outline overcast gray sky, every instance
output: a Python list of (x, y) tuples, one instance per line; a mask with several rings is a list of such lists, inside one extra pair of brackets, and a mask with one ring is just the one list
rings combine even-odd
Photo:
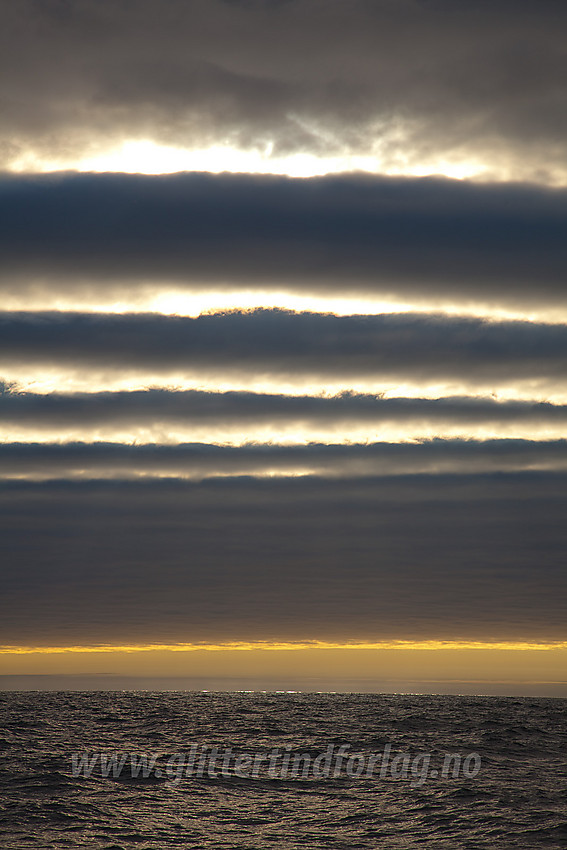
[(351, 0), (232, 0), (0, 0), (0, 500), (2, 504), (2, 638), (5, 646), (78, 645), (164, 642), (454, 640), (547, 642), (565, 640), (567, 306), (565, 285), (567, 198), (565, 2), (525, 0)]

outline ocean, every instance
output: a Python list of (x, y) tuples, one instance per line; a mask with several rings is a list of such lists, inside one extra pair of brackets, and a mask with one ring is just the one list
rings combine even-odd
[(382, 848), (386, 850), (504, 848), (567, 848), (567, 700), (554, 698), (239, 692), (123, 692), (10, 692), (1, 694), (0, 781), (1, 790), (0, 846), (5, 850), (56, 848), (93, 848), (109, 850), (168, 848), (317, 848)]

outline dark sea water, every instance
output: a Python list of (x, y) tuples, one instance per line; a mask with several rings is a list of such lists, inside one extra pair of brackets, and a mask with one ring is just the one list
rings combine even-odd
[[(2, 810), (0, 824), (0, 848), (29, 848), (271, 848), (466, 848), (567, 848), (567, 761), (566, 722), (567, 700), (526, 698), (277, 693), (108, 692), (0, 693), (2, 728), (0, 741)], [(450, 760), (444, 772), (445, 753), (461, 758)], [(293, 759), (301, 754), (294, 776)], [(340, 746), (344, 755), (339, 765), (337, 755)], [(142, 753), (149, 759), (140, 768)]]

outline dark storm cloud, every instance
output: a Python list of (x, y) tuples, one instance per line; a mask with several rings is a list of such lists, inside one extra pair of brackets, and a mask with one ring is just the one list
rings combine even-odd
[(72, 474), (95, 478), (102, 476), (117, 477), (156, 474), (202, 478), (218, 475), (235, 475), (273, 473), (285, 474), (297, 470), (328, 476), (427, 473), (435, 474), (464, 471), (476, 473), (497, 470), (550, 469), (567, 468), (567, 440), (539, 442), (519, 439), (484, 440), (437, 440), (416, 443), (329, 444), (285, 445), (253, 444), (235, 447), (199, 443), (172, 445), (127, 445), (103, 442), (54, 444), (36, 443), (0, 443), (0, 476), (20, 476), (64, 478)]
[(112, 372), (127, 370), (142, 373), (180, 373), (248, 377), (320, 376), (337, 379), (405, 377), (415, 381), (449, 379), (492, 384), (519, 379), (563, 382), (567, 373), (567, 327), (563, 325), (540, 325), (530, 322), (490, 322), (474, 319), (404, 314), (341, 317), (274, 310), (261, 310), (185, 318), (147, 314), (106, 315), (59, 313), (24, 313), (0, 314), (0, 364), (4, 370), (14, 364), (58, 364), (72, 370), (87, 368)]
[(0, 606), (1, 640), (5, 643), (63, 643), (246, 639), (360, 639), (395, 638), (560, 639), (564, 637), (567, 591), (564, 564), (567, 530), (564, 520), (567, 479), (564, 474), (525, 473), (512, 475), (416, 476), (373, 479), (219, 479), (196, 483), (164, 481), (139, 482), (3, 483), (0, 489), (0, 527), (3, 551), (10, 553), (10, 566), (4, 572)]
[(121, 392), (33, 394), (5, 386), (0, 395), (0, 423), (33, 427), (39, 431), (56, 427), (62, 429), (104, 426), (114, 428), (159, 424), (218, 427), (230, 425), (237, 428), (271, 424), (276, 427), (293, 424), (307, 427), (383, 423), (480, 425), (484, 424), (550, 426), (567, 423), (567, 405), (518, 401), (498, 401), (492, 398), (460, 397), (431, 399), (409, 398), (382, 398), (378, 396), (349, 392), (331, 397), (295, 396), (246, 392), (231, 392), (179, 391), (160, 389)]
[(141, 137), (192, 148), (225, 141), (243, 147), (273, 143), (276, 152), (371, 153), (373, 142), (385, 164), (411, 163), (429, 155), (471, 154), (507, 169), (537, 176), (566, 166), (566, 6), (559, 0), (482, 0), (474, 3), (451, 0), (350, 0), (295, 0), (283, 3), (162, 0), (4, 0), (0, 5), (0, 56), (2, 60), (2, 142), (7, 163), (30, 150), (48, 156), (81, 154), (114, 139)]
[(163, 175), (63, 175), (35, 177), (6, 177), (0, 181), (0, 287), (6, 293), (33, 297), (36, 292), (118, 298), (175, 286), (184, 290), (279, 289), (304, 294), (354, 295), (363, 293), (421, 300), (440, 298), (456, 303), (482, 301), (515, 306), (566, 306), (564, 272), (567, 262), (567, 190), (553, 190), (522, 185), (486, 185), (439, 179), (383, 178), (355, 175), (304, 180), (263, 176)]

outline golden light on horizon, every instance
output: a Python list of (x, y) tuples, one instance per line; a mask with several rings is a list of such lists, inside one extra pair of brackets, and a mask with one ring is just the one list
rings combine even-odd
[(333, 642), (313, 639), (302, 641), (230, 641), (216, 644), (204, 642), (188, 643), (109, 644), (59, 645), (0, 645), (0, 655), (87, 653), (142, 652), (188, 652), (203, 651), (207, 652), (230, 651), (246, 652), (253, 650), (271, 651), (330, 650), (473, 650), (547, 651), (567, 648), (567, 641), (497, 641), (437, 639), (407, 640), (402, 639), (367, 642)]
[(89, 675), (215, 678), (217, 686), (239, 677), (252, 677), (260, 689), (267, 683), (297, 677), (338, 683), (355, 679), (368, 682), (414, 682), (443, 681), (458, 689), (460, 682), (498, 683), (509, 682), (524, 684), (536, 682), (567, 686), (567, 642), (452, 640), (385, 640), (380, 642), (352, 643), (318, 641), (288, 642), (244, 641), (220, 643), (99, 645), (95, 646), (5, 646), (0, 649), (0, 675)]

